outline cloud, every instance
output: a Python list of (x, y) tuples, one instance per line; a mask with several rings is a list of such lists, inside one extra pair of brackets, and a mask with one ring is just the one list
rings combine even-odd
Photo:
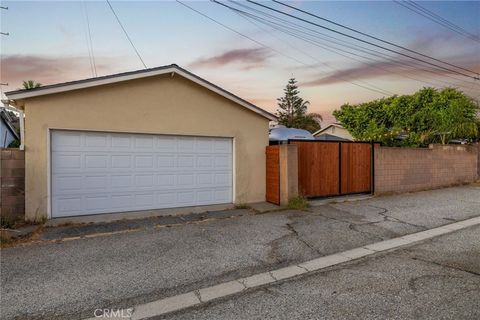
[[(9, 83), (8, 90), (14, 90), (20, 87), (23, 80), (33, 80), (45, 84), (50, 84), (74, 80), (91, 77), (91, 69), (88, 57), (59, 57), (32, 55), (9, 55), (2, 56), (1, 65), (1, 83)], [(103, 58), (96, 58), (97, 73), (107, 73), (111, 71), (111, 66), (110, 61)]]
[(190, 66), (193, 67), (214, 67), (223, 66), (229, 64), (238, 63), (243, 65), (245, 69), (249, 69), (257, 67), (262, 66), (271, 55), (271, 54), (267, 49), (263, 48), (254, 48), (252, 49), (236, 49), (227, 51), (219, 55), (214, 56), (209, 58), (201, 58), (194, 61)]
[[(395, 61), (382, 61), (368, 62), (356, 65), (352, 67), (336, 71), (326, 76), (318, 77), (301, 84), (305, 86), (314, 86), (334, 84), (347, 81), (352, 81), (362, 79), (368, 79), (384, 77), (388, 77), (392, 79), (396, 79), (412, 80), (416, 79), (428, 81), (430, 79), (438, 79), (439, 77), (456, 76), (458, 79), (463, 77), (447, 70), (434, 70), (435, 74), (431, 72), (433, 67), (428, 67), (428, 65), (418, 64), (414, 69), (401, 64), (407, 63), (412, 66), (412, 60), (403, 59), (400, 55)], [(462, 56), (455, 59), (449, 59), (453, 63), (459, 65), (476, 72), (480, 72), (480, 60), (472, 56)], [(455, 68), (444, 66), (450, 69)]]
[[(333, 72), (328, 75), (316, 76), (302, 85), (313, 86), (333, 84), (347, 81), (385, 77), (392, 79), (401, 79), (414, 81), (412, 78), (424, 80), (429, 80), (453, 76), (460, 78), (468, 79), (447, 70), (437, 69), (433, 67), (410, 59), (400, 54), (395, 54), (390, 52), (386, 53), (391, 57), (388, 59), (382, 59), (378, 58), (373, 61), (366, 60), (362, 63), (357, 63), (348, 67), (341, 66), (338, 70)], [(433, 34), (420, 28), (415, 33), (405, 47), (415, 51), (423, 53), (476, 72), (480, 72), (480, 60), (478, 53), (479, 45), (469, 39), (444, 31), (440, 31)], [(441, 65), (438, 61), (430, 60), (426, 57), (418, 56), (411, 52), (397, 48), (391, 47), (396, 51)], [(447, 65), (442, 66), (451, 69), (456, 69)], [(430, 72), (433, 68), (435, 73)]]

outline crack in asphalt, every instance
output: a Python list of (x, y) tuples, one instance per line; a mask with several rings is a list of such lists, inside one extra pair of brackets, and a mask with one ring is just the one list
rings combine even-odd
[(242, 286), (243, 284), (244, 290), (248, 289), (248, 288), (243, 280), (237, 280), (237, 282), (239, 282)]
[[(413, 223), (408, 222), (386, 214), (387, 213), (389, 212), (389, 209), (377, 206), (372, 205), (370, 204), (366, 204), (369, 206), (378, 209), (382, 210), (383, 211), (376, 213), (384, 217), (384, 220), (379, 222), (391, 221), (389, 222), (396, 222), (408, 225), (414, 227), (420, 228), (424, 230), (427, 230), (427, 227), (422, 225), (418, 225)], [(378, 222), (373, 222), (376, 223), (380, 223)]]
[(292, 224), (293, 223), (287, 223), (286, 226), (287, 228), (295, 237), (296, 238), (305, 245), (311, 250), (321, 255), (322, 255), (322, 252), (309, 243), (299, 235), (298, 231), (296, 230)]
[(306, 272), (310, 272), (311, 271), (307, 269), (307, 268), (300, 265), (295, 265), (298, 267), (305, 270)]
[(441, 263), (436, 261), (426, 260), (428, 259), (423, 259), (419, 257), (412, 257), (413, 260), (416, 260), (421, 261), (426, 263), (430, 263), (435, 265), (447, 268), (452, 269), (459, 271), (465, 272), (473, 275), (480, 276), (480, 273), (478, 272), (467, 270), (464, 269), (459, 267), (453, 266), (446, 264)]
[(384, 240), (384, 237), (382, 237), (376, 234), (370, 233), (370, 232), (357, 229), (358, 226), (361, 226), (373, 224), (374, 223), (370, 223), (360, 224), (359, 225), (352, 223), (350, 223), (348, 227), (351, 230), (368, 236), (371, 237), (381, 240)]
[(276, 281), (278, 281), (278, 280), (273, 274), (271, 271), (268, 271), (269, 275)]
[(193, 292), (200, 302), (201, 303), (203, 303), (200, 292), (198, 291), (200, 290), (194, 290)]

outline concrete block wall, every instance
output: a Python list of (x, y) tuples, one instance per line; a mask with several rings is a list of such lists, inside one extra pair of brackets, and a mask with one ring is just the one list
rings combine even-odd
[(398, 148), (375, 146), (375, 193), (379, 194), (418, 191), (474, 182), (479, 178), (480, 169), (479, 164), (480, 159), (478, 145), (469, 146), (465, 145), (432, 145), (428, 148)]
[(24, 151), (12, 148), (2, 148), (0, 151), (0, 214), (2, 218), (11, 222), (20, 220), (24, 221), (25, 211), (25, 156)]

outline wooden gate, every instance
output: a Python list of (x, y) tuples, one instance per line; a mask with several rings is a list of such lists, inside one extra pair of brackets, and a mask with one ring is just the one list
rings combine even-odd
[(320, 197), (333, 196), (357, 193), (371, 193), (373, 181), (373, 148), (371, 143), (352, 142), (320, 141), (290, 140), (289, 143), (297, 145), (298, 153), (298, 183), (300, 195), (307, 197)]
[(266, 147), (266, 201), (279, 205), (280, 203), (280, 168), (279, 147), (278, 145), (275, 145)]

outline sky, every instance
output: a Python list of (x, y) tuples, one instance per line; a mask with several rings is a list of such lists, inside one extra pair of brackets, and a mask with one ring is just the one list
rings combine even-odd
[[(297, 79), (301, 96), (310, 102), (309, 111), (322, 114), (326, 122), (334, 121), (331, 112), (346, 103), (355, 104), (394, 94), (410, 94), (426, 86), (442, 87), (455, 86), (477, 100), (480, 96), (480, 82), (458, 74), (423, 66), (397, 53), (388, 52), (323, 29), (278, 14), (250, 3), (240, 3), (312, 29), (320, 39), (314, 38), (315, 43), (282, 32), (210, 1), (185, 1), (184, 3), (224, 25), (220, 25), (175, 1), (109, 1), (148, 68), (174, 63), (271, 112), (277, 110), (276, 99), (282, 95), (284, 87), (290, 77)], [(9, 10), (0, 10), (1, 18), (0, 30), (10, 35), (1, 37), (1, 81), (9, 86), (1, 86), (2, 92), (14, 90), (21, 87), (22, 80), (32, 79), (45, 85), (67, 81), (89, 78), (95, 75), (92, 59), (98, 76), (142, 69), (143, 65), (122, 30), (106, 1), (0, 1)], [(377, 37), (480, 74), (480, 42), (454, 32), (394, 2), (388, 1), (290, 1), (288, 4)], [(427, 2), (417, 2), (423, 7), (474, 35), (480, 36), (480, 1), (461, 2), (457, 1)], [(339, 31), (358, 36), (346, 30), (269, 1), (261, 3)], [(376, 55), (357, 51), (356, 45), (364, 46), (360, 50), (377, 50)], [(237, 3), (227, 1), (223, 3), (242, 9)]]

